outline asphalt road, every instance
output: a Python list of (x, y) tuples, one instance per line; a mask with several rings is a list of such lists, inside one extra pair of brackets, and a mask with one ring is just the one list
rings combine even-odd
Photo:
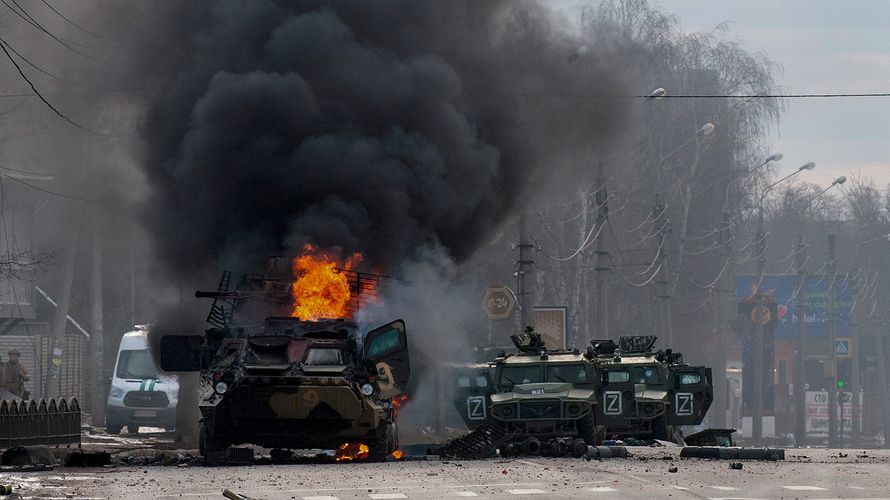
[[(598, 460), (536, 458), (456, 462), (452, 461), (411, 461), (376, 464), (360, 463), (229, 467), (121, 466), (99, 469), (59, 469), (43, 472), (0, 472), (0, 482), (14, 484), (23, 498), (160, 499), (197, 498), (221, 498), (225, 488), (254, 498), (320, 500), (347, 499), (431, 499), (472, 498), (505, 499), (594, 498), (671, 499), (826, 498), (890, 498), (890, 451), (788, 450), (785, 462), (744, 461), (742, 470), (731, 470), (728, 462), (678, 458), (678, 448), (631, 448), (634, 458)], [(674, 474), (668, 471), (673, 464), (679, 469)]]

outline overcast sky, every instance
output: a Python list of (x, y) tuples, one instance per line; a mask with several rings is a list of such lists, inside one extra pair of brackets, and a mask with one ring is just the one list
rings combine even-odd
[[(724, 21), (730, 22), (729, 38), (738, 41), (750, 52), (762, 52), (785, 70), (775, 78), (784, 93), (890, 93), (890, 0), (858, 0), (854, 2), (818, 0), (663, 0), (652, 3), (679, 17), (682, 29), (689, 31), (708, 31)], [(786, 111), (781, 122), (769, 137), (774, 151), (785, 154), (779, 173), (789, 172), (809, 161), (817, 162), (816, 170), (805, 173), (806, 180), (826, 185), (839, 175), (860, 175), (872, 177), (882, 191), (890, 182), (890, 97), (822, 99), (786, 99)], [(578, 0), (557, 0), (569, 12), (591, 3)]]

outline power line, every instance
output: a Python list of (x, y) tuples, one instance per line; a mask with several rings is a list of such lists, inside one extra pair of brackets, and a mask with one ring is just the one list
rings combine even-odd
[[(822, 94), (789, 94), (785, 95), (777, 94), (754, 94), (740, 95), (718, 94), (682, 95), (666, 95), (660, 98), (687, 99), (710, 99), (755, 98), (835, 98), (858, 97), (890, 97), (890, 93), (824, 93)], [(636, 98), (642, 98), (648, 96), (632, 96)]]
[[(753, 99), (762, 98), (766, 99), (791, 98), (847, 98), (870, 97), (890, 97), (890, 93), (874, 92), (876, 93), (814, 93), (792, 94), (709, 94), (665, 95), (656, 99)], [(537, 94), (515, 94), (514, 97), (545, 98), (588, 99), (611, 98), (609, 99), (639, 99), (652, 100), (653, 98), (647, 95), (606, 95), (551, 93), (539, 93)]]
[(45, 5), (53, 12), (65, 21), (75, 27), (81, 31), (99, 39), (100, 39), (114, 43), (119, 44), (122, 42), (109, 38), (103, 36), (86, 29), (77, 23), (76, 23), (64, 15), (45, 0), (41, 0), (44, 5)]
[(7, 174), (0, 173), (0, 178), (5, 177), (9, 179), (22, 184), (38, 191), (55, 196), (59, 197), (78, 201), (91, 202), (98, 202), (98, 200), (91, 199), (74, 196), (56, 192), (44, 189)]
[(27, 101), (29, 100), (29, 97), (26, 97), (14, 105), (0, 112), (0, 117), (4, 116), (16, 110), (17, 109)]
[(39, 23), (18, 4), (17, 0), (10, 0), (22, 11), (20, 12), (14, 8), (5, 0), (0, 0), (5, 5), (19, 17), (29, 24), (48, 35), (50, 37), (63, 46), (87, 59), (103, 64), (107, 64), (107, 63), (91, 56), (73, 47), (65, 40), (50, 32)]
[(62, 78), (47, 71), (38, 66), (32, 62), (21, 53), (17, 51), (14, 47), (10, 45), (8, 41), (4, 41), (8, 49), (12, 51), (15, 54), (27, 64), (39, 72), (48, 76), (54, 79), (67, 83), (78, 84), (77, 82), (72, 82)]
[(63, 119), (72, 125), (93, 135), (101, 135), (91, 130), (90, 130), (74, 121), (62, 113), (49, 102), (37, 89), (31, 80), (27, 76), (19, 65), (12, 56), (7, 49), (7, 43), (4, 38), (0, 38), (0, 46), (8, 59), (15, 67), (23, 79), (27, 82), (38, 98), (56, 114)]

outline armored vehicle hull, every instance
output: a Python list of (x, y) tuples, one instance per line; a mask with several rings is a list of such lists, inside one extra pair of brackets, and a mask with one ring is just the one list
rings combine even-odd
[(606, 432), (598, 421), (597, 385), (599, 380), (595, 371), (596, 366), (577, 351), (548, 351), (530, 331), (532, 337), (526, 343), (514, 340), (522, 352), (509, 355), (503, 353), (487, 366), (458, 374), (454, 403), (468, 427), (483, 436), (495, 435), (499, 438), (485, 446), (533, 455), (544, 453), (558, 456), (567, 453), (582, 454), (586, 449), (586, 445), (600, 445)]
[(199, 406), (201, 414), (200, 451), (208, 463), (220, 462), (230, 445), (251, 444), (274, 449), (342, 449), (354, 444), (364, 454), (354, 457), (381, 461), (398, 448), (394, 400), (404, 394), (410, 373), (405, 322), (397, 320), (370, 331), (361, 338), (356, 324), (342, 319), (303, 320), (293, 317), (270, 316), (257, 325), (239, 317), (238, 312), (248, 298), (262, 302), (246, 309), (246, 319), (255, 318), (260, 306), (289, 307), (288, 280), (244, 279), (236, 291), (227, 291), (228, 277), (224, 275), (219, 292), (197, 292), (199, 296), (216, 299), (207, 321), (216, 326), (201, 336), (166, 335), (161, 340), (161, 366), (166, 371), (200, 371), (201, 391)]
[(601, 377), (600, 400), (598, 420), (605, 426), (608, 436), (652, 438), (663, 440), (674, 440), (676, 431), (683, 425), (697, 425), (702, 422), (713, 400), (713, 386), (710, 369), (702, 366), (690, 366), (684, 363), (681, 355), (667, 351), (651, 351), (656, 337), (622, 337), (617, 346), (610, 341), (594, 341), (593, 360)]

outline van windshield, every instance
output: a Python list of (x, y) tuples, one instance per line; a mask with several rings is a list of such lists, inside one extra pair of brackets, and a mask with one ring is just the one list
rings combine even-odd
[(123, 379), (154, 379), (158, 378), (157, 368), (148, 350), (122, 350), (119, 355), (116, 376)]

